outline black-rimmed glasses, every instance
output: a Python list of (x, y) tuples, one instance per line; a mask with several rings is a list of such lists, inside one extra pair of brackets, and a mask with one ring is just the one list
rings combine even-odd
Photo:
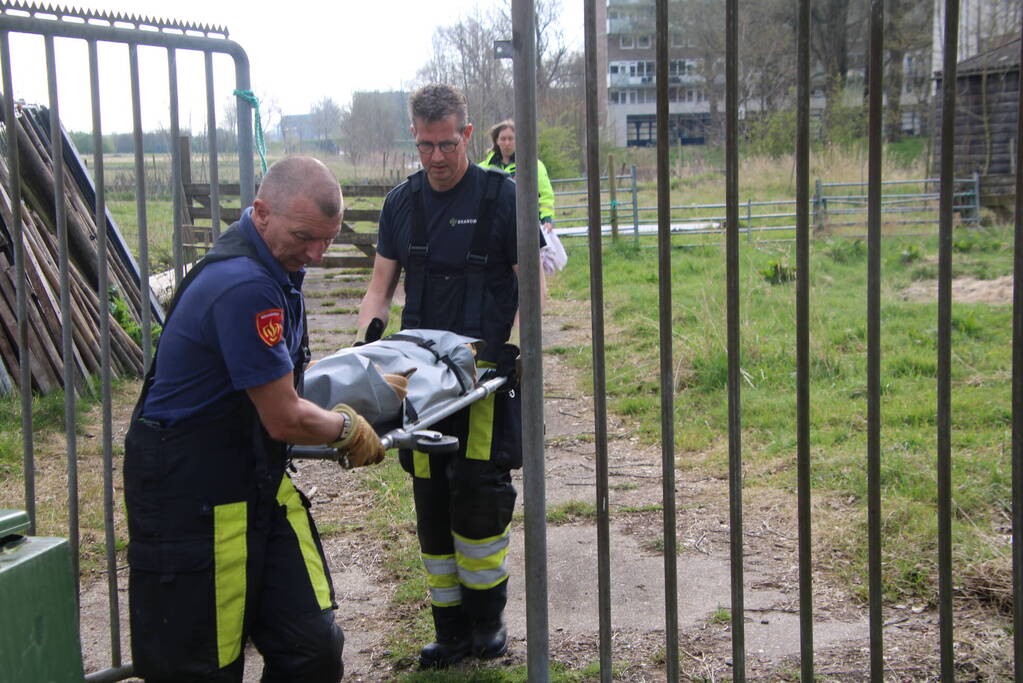
[(436, 144), (432, 142), (425, 141), (414, 143), (419, 152), (424, 155), (430, 155), (434, 152), (435, 148), (439, 148), (442, 153), (449, 154), (455, 151), (460, 141), (460, 140), (453, 141), (444, 141)]

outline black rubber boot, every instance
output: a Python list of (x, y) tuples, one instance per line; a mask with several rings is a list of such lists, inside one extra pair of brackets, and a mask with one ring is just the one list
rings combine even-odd
[(437, 669), (452, 666), (469, 655), (471, 647), (469, 623), (464, 617), (461, 606), (440, 607), (433, 605), (432, 610), (435, 626), (436, 640), (423, 648), (420, 653), (420, 667), (424, 669)]
[(497, 586), (484, 590), (474, 590), (463, 588), (463, 609), (472, 623), (472, 653), (481, 659), (494, 659), (507, 653), (507, 631), (503, 618), (503, 613), (507, 600), (507, 579)]

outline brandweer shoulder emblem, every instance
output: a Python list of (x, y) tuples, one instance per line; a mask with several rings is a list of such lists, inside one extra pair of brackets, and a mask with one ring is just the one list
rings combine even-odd
[(257, 332), (260, 338), (266, 345), (271, 347), (276, 345), (282, 340), (283, 334), (283, 311), (279, 308), (273, 308), (264, 311), (257, 314), (255, 319)]

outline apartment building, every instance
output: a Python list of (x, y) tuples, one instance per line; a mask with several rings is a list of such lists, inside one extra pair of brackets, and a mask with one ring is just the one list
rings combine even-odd
[[(614, 132), (616, 145), (644, 146), (655, 144), (657, 136), (655, 108), (656, 92), (654, 35), (655, 31), (655, 8), (653, 0), (607, 0), (607, 57), (608, 121)], [(704, 77), (700, 75), (700, 62), (694, 47), (681, 32), (673, 31), (670, 38), (669, 57), (669, 134), (672, 144), (703, 144), (711, 120), (711, 108)]]

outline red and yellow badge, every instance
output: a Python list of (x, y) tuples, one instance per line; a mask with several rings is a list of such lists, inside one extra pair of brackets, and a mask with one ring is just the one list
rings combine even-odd
[(266, 345), (271, 347), (276, 345), (282, 340), (284, 327), (283, 324), (283, 311), (279, 308), (272, 308), (256, 314), (256, 324), (257, 332), (260, 338)]

